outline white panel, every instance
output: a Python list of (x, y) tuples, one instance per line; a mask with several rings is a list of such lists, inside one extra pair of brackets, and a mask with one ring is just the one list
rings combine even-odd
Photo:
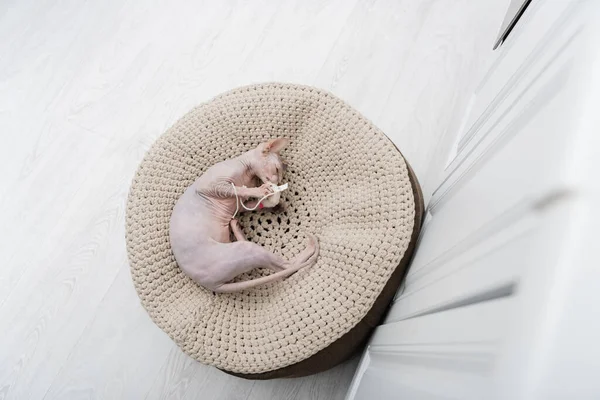
[(369, 359), (369, 367), (363, 376), (363, 383), (359, 388), (354, 398), (358, 400), (367, 399), (482, 399), (482, 394), (494, 371), (495, 357), (501, 347), (507, 320), (513, 308), (512, 299), (502, 299), (385, 325), (379, 327), (368, 349)]
[[(503, 96), (462, 151), (448, 169), (448, 174), (434, 193), (429, 210), (433, 216), (424, 233), (407, 279), (407, 284), (425, 268), (433, 268), (485, 238), (506, 224), (516, 209), (530, 206), (567, 189), (571, 183), (564, 172), (572, 139), (570, 133), (579, 110), (580, 100), (579, 67), (586, 53), (582, 44), (581, 16), (586, 12), (572, 5), (566, 16), (560, 17), (556, 33), (552, 33), (553, 40), (545, 39), (545, 52), (533, 60), (520, 61), (528, 65), (526, 77), (515, 83)], [(498, 66), (494, 71), (499, 71), (506, 67)]]
[(533, 66), (542, 58), (546, 56), (547, 47), (556, 45), (552, 38), (562, 32), (564, 21), (570, 19), (571, 13), (567, 10), (578, 6), (567, 2), (556, 2), (539, 0), (533, 2), (527, 9), (505, 43), (501, 46), (499, 56), (482, 81), (475, 93), (472, 107), (469, 111), (469, 117), (464, 127), (465, 131), (461, 134), (460, 149), (466, 143), (498, 107), (508, 94), (525, 81)]
[[(586, 251), (580, 243), (587, 238), (588, 256), (594, 243), (579, 232), (584, 225), (588, 236), (598, 233), (586, 219), (598, 205), (581, 196), (597, 174), (583, 168), (582, 156), (589, 150), (576, 139), (584, 127), (591, 138), (598, 138), (599, 103), (600, 27), (594, 27), (600, 16), (600, 1), (539, 0), (533, 1), (474, 94), (457, 137), (455, 153), (431, 199), (425, 224), (408, 274), (383, 325), (377, 328), (366, 353), (368, 362), (362, 366), (353, 387), (351, 399), (500, 399), (505, 400), (598, 399), (600, 364), (595, 338), (600, 330), (597, 294), (589, 280), (599, 275), (597, 266), (573, 264)], [(590, 158), (598, 160), (597, 150)]]
[(526, 267), (528, 260), (527, 256), (537, 218), (533, 215), (528, 215), (480, 243), (441, 264), (436, 264), (430, 268), (420, 270), (421, 274), (413, 275), (411, 281), (406, 283), (406, 287), (387, 317), (386, 322), (402, 320), (433, 311), (479, 301), (483, 298), (495, 297), (507, 295), (512, 291), (512, 287), (517, 283), (519, 274)]
[[(529, 57), (524, 60), (518, 60), (523, 63), (519, 69), (518, 79), (514, 78), (507, 82), (479, 118), (476, 123), (462, 139), (458, 149), (459, 157), (450, 165), (449, 170), (456, 168), (456, 164), (461, 161), (460, 153), (474, 149), (473, 142), (494, 131), (501, 131), (506, 125), (506, 121), (510, 121), (513, 115), (518, 115), (522, 108), (538, 95), (539, 88), (548, 82), (554, 71), (561, 69), (572, 58), (579, 52), (578, 39), (582, 32), (581, 19), (571, 18), (566, 21), (561, 21), (557, 29), (552, 31), (551, 37), (546, 39), (541, 47), (535, 51), (536, 57)], [(474, 108), (481, 103), (482, 97), (478, 96), (475, 100)], [(575, 104), (568, 102), (566, 110), (572, 108)], [(571, 12), (569, 16), (578, 16), (578, 12)], [(577, 101), (575, 97), (571, 97), (571, 101)]]
[[(548, 349), (548, 339), (552, 337), (552, 325), (557, 314), (561, 312), (561, 304), (551, 299), (561, 296), (560, 290), (563, 285), (560, 264), (568, 261), (564, 259), (566, 249), (564, 245), (572, 237), (572, 213), (577, 197), (571, 195), (558, 200), (549, 206), (530, 250), (531, 255), (528, 267), (524, 272), (519, 282), (518, 293), (518, 307), (512, 316), (506, 330), (506, 350), (498, 355), (498, 370), (494, 378), (493, 386), (494, 392), (499, 399), (524, 400), (535, 399), (531, 395), (531, 388), (535, 385), (539, 368), (545, 368), (546, 358), (545, 353)], [(576, 394), (578, 388), (572, 388), (564, 392), (570, 392), (574, 395), (562, 397), (566, 399), (580, 399)], [(536, 399), (545, 400), (546, 396)]]
[[(506, 223), (502, 220), (510, 219), (509, 210), (534, 204), (564, 189), (569, 184), (564, 174), (565, 150), (569, 145), (568, 128), (552, 118), (558, 114), (564, 114), (564, 104), (568, 99), (568, 90), (563, 90), (566, 79), (563, 70), (557, 71), (537, 95), (538, 97), (513, 120), (507, 128), (496, 136), (487, 136), (486, 141), (481, 143), (477, 152), (472, 152), (467, 159), (439, 188), (434, 194), (430, 208), (433, 217), (421, 242), (409, 274), (409, 278), (463, 241), (473, 242), (482, 239)], [(542, 152), (539, 143), (543, 143)], [(555, 98), (560, 93), (561, 99)]]

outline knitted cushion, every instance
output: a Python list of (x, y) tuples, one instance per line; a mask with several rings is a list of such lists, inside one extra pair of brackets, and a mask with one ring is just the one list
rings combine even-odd
[[(185, 353), (199, 361), (247, 378), (265, 378), (306, 375), (328, 368), (348, 357), (380, 320), (401, 279), (418, 233), (422, 209), (422, 200), (415, 177), (400, 153), (385, 135), (357, 112), (329, 93), (309, 87), (285, 84), (261, 84), (232, 90), (192, 110), (157, 140), (141, 163), (131, 186), (126, 213), (126, 240), (133, 281), (143, 305), (155, 323), (169, 335)], [(316, 234), (320, 242), (320, 254), (316, 264), (282, 281), (234, 294), (216, 294), (197, 285), (178, 268), (169, 243), (169, 219), (175, 202), (188, 186), (211, 165), (249, 150), (271, 137), (290, 137), (291, 142), (282, 155), (289, 165), (283, 180), (291, 187), (282, 194), (283, 210), (267, 210), (244, 214), (239, 218), (246, 237), (289, 259), (305, 247), (307, 232)], [(260, 269), (244, 275), (239, 279), (251, 279), (270, 272)]]

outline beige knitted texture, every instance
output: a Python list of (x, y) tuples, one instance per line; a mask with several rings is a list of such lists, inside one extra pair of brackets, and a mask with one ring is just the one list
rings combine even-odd
[[(407, 167), (402, 156), (384, 134), (357, 112), (329, 93), (309, 87), (285, 84), (262, 84), (235, 89), (193, 109), (157, 140), (143, 160), (134, 178), (128, 200), (126, 219), (127, 245), (133, 281), (142, 303), (153, 320), (188, 354), (200, 362), (238, 373), (260, 373), (285, 367), (310, 357), (344, 335), (366, 315), (406, 251), (412, 234), (415, 215), (414, 199)], [(306, 246), (306, 233), (315, 233), (320, 241), (320, 257), (313, 267), (299, 272), (284, 281), (233, 294), (215, 294), (199, 286), (181, 272), (170, 249), (168, 233), (170, 215), (175, 202), (188, 186), (211, 165), (249, 150), (265, 140), (280, 136), (289, 137), (291, 142), (282, 155), (289, 165), (284, 180), (291, 188), (282, 195), (283, 212), (263, 211), (243, 214), (240, 221), (247, 238), (290, 259)], [(241, 278), (249, 279), (269, 272), (258, 270)]]

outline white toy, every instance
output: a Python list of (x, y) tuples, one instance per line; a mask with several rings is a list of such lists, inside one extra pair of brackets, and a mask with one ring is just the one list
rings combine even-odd
[(264, 207), (271, 208), (277, 205), (280, 201), (281, 193), (288, 188), (288, 183), (278, 186), (275, 184), (271, 184), (272, 190), (273, 188), (273, 193), (263, 198), (259, 203)]
[(232, 186), (237, 200), (236, 205), (236, 210), (232, 218), (235, 218), (239, 211), (239, 206), (238, 208), (237, 203), (241, 204), (244, 209), (248, 211), (253, 211), (259, 208), (261, 209), (265, 207), (270, 208), (276, 206), (280, 200), (281, 192), (288, 189), (288, 183), (279, 186), (273, 183), (271, 185), (273, 192), (261, 198), (252, 209), (245, 206), (243, 202), (239, 201), (239, 198), (234, 184), (232, 182)]

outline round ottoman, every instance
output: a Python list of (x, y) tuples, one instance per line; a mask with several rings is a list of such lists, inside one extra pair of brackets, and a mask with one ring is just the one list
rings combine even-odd
[[(370, 332), (381, 320), (402, 279), (416, 242), (423, 212), (423, 201), (417, 180), (401, 154), (384, 134), (344, 102), (324, 91), (305, 86), (286, 84), (261, 84), (235, 89), (193, 109), (157, 140), (143, 160), (132, 182), (126, 210), (126, 241), (133, 282), (142, 304), (154, 322), (171, 337), (184, 352), (199, 361), (243, 378), (264, 379), (307, 375), (328, 369), (346, 359), (365, 343)], [(247, 238), (291, 259), (305, 247), (306, 233), (314, 233), (320, 240), (320, 254), (316, 264), (282, 281), (234, 294), (216, 294), (197, 285), (178, 268), (169, 243), (169, 219), (175, 202), (188, 186), (211, 165), (242, 153), (273, 137), (288, 137), (292, 141), (282, 154), (289, 166), (284, 178), (291, 188), (283, 193), (281, 204), (277, 209), (243, 214), (239, 219)], [(270, 272), (259, 269), (238, 278), (250, 279)]]

